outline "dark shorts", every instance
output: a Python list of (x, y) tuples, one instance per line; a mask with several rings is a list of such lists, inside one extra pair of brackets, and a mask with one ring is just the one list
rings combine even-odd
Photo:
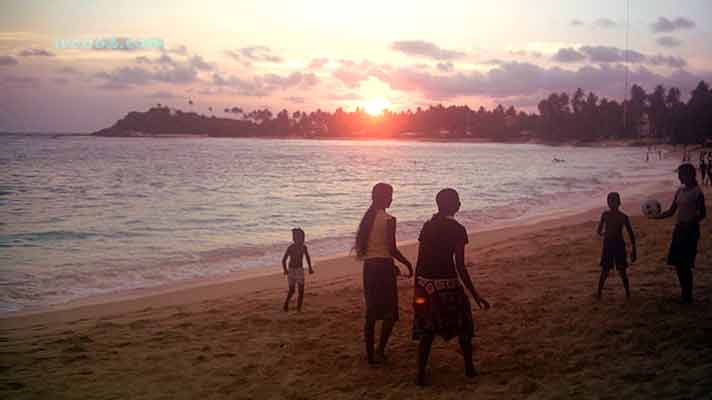
[(600, 263), (601, 269), (608, 270), (615, 268), (622, 271), (628, 267), (627, 256), (625, 242), (621, 239), (604, 239), (602, 253)]
[(469, 338), (474, 336), (474, 322), (470, 302), (463, 288), (457, 279), (441, 280), (429, 280), (418, 277), (415, 282), (414, 293), (414, 310), (413, 339), (419, 339), (425, 336), (441, 336), (444, 340), (449, 340), (454, 337)]
[(667, 260), (668, 265), (689, 268), (694, 268), (697, 251), (697, 246), (700, 235), (699, 223), (695, 222), (689, 223), (678, 223), (674, 229)]
[(375, 258), (371, 259), (365, 259), (363, 267), (363, 283), (366, 308), (366, 319), (377, 320), (391, 319), (397, 321), (399, 317), (398, 300), (398, 295), (394, 262), (391, 258)]

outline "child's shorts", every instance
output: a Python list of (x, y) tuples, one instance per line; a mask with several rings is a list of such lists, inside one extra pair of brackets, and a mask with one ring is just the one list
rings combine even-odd
[(296, 284), (303, 286), (305, 282), (305, 274), (303, 268), (290, 268), (288, 271), (288, 283), (290, 287)]
[(605, 270), (609, 270), (613, 268), (620, 270), (625, 270), (628, 266), (625, 242), (619, 239), (604, 239), (603, 248), (600, 262), (600, 266)]

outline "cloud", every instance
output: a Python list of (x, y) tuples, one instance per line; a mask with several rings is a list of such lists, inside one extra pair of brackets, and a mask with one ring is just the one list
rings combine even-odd
[(146, 95), (147, 98), (158, 99), (170, 99), (179, 98), (180, 96), (174, 94), (174, 93), (166, 91), (157, 91)]
[(32, 57), (36, 56), (43, 57), (53, 57), (56, 55), (55, 54), (43, 49), (31, 48), (24, 50), (17, 54), (20, 56), (25, 57)]
[(466, 57), (466, 53), (458, 51), (443, 49), (432, 43), (419, 40), (414, 40), (412, 41), (397, 41), (391, 44), (391, 49), (401, 52), (410, 56), (417, 56), (439, 60), (452, 60)]
[(354, 92), (348, 92), (344, 93), (336, 94), (331, 94), (327, 96), (327, 99), (333, 101), (342, 101), (361, 100), (362, 96)]
[[(608, 46), (581, 46), (578, 50), (571, 47), (559, 49), (551, 59), (561, 63), (570, 63), (581, 62), (585, 60), (595, 63), (622, 63), (626, 61), (626, 50)], [(665, 66), (673, 68), (679, 68), (683, 67), (687, 64), (685, 60), (679, 57), (674, 56), (654, 55), (646, 55), (633, 50), (627, 50), (628, 61), (632, 63), (641, 64), (643, 63), (655, 66)]]
[(40, 81), (38, 78), (29, 76), (9, 75), (2, 75), (0, 78), (0, 87), (5, 89), (16, 88), (34, 88), (40, 85)]
[(687, 62), (683, 59), (679, 57), (673, 56), (664, 56), (658, 54), (658, 55), (647, 57), (647, 63), (656, 66), (665, 66), (673, 68), (681, 68), (687, 65)]
[(563, 48), (558, 50), (554, 55), (552, 59), (558, 62), (564, 63), (577, 62), (583, 61), (586, 57), (584, 54), (570, 47), (568, 48)]
[(661, 46), (670, 48), (679, 46), (683, 43), (682, 42), (674, 37), (670, 36), (662, 36), (658, 38), (657, 37), (656, 43)]
[[(510, 62), (496, 67), (484, 73), (475, 71), (443, 75), (410, 68), (400, 68), (389, 71), (378, 71), (375, 76), (389, 85), (392, 89), (408, 92), (418, 92), (432, 100), (440, 100), (454, 98), (460, 96), (487, 96), (496, 98), (525, 97), (539, 93), (543, 94), (555, 91), (570, 91), (576, 87), (594, 91), (601, 95), (619, 97), (621, 93), (626, 67), (621, 64), (604, 64), (597, 66), (584, 66), (574, 70), (563, 69), (558, 67), (547, 68), (528, 63)], [(646, 87), (652, 87), (658, 84), (675, 85), (684, 88), (694, 85), (696, 77), (683, 70), (679, 70), (668, 76), (655, 73), (643, 67), (630, 70), (630, 81)]]
[(187, 55), (187, 47), (184, 45), (180, 45), (165, 51), (170, 53), (182, 55)]
[(348, 60), (339, 60), (340, 66), (332, 72), (332, 76), (344, 84), (347, 88), (354, 89), (359, 87), (361, 82), (367, 79), (371, 73), (370, 71), (375, 67), (373, 64), (365, 60), (359, 63)]
[(285, 76), (274, 74), (268, 74), (255, 76), (250, 79), (245, 79), (233, 76), (225, 77), (218, 73), (214, 73), (212, 77), (212, 84), (220, 87), (224, 87), (232, 89), (239, 95), (254, 96), (266, 96), (275, 91), (288, 89), (297, 87), (303, 89), (308, 89), (318, 84), (319, 80), (315, 74), (309, 73), (293, 72)]
[(106, 89), (124, 89), (134, 86), (146, 84), (155, 79), (149, 70), (139, 67), (128, 67), (124, 66), (116, 69), (111, 72), (101, 72), (96, 74), (95, 77), (106, 81), (99, 87)]
[(583, 46), (579, 49), (582, 53), (586, 54), (591, 62), (609, 63), (626, 61), (626, 53), (628, 57), (628, 61), (635, 63), (642, 62), (646, 57), (642, 54), (633, 50), (624, 50), (610, 46)]
[(600, 28), (608, 29), (617, 27), (617, 23), (614, 21), (608, 18), (600, 18), (595, 21), (594, 20), (594, 25)]
[(284, 61), (282, 57), (273, 54), (269, 48), (265, 46), (251, 46), (247, 47), (244, 47), (237, 50), (226, 50), (224, 53), (237, 61), (241, 62), (246, 66), (250, 66), (252, 62), (282, 63)]
[(695, 22), (689, 19), (683, 17), (679, 17), (673, 20), (670, 20), (664, 17), (659, 17), (657, 21), (651, 24), (651, 28), (652, 32), (656, 33), (667, 32), (672, 32), (676, 30), (687, 29), (691, 29), (696, 26)]
[(454, 69), (454, 65), (452, 62), (448, 61), (449, 62), (440, 62), (436, 64), (437, 69), (443, 72), (452, 72)]
[(7, 55), (0, 55), (0, 67), (5, 66), (10, 66), (17, 65), (18, 63), (17, 59), (11, 56)]
[(285, 100), (298, 104), (305, 104), (306, 102), (306, 98), (298, 96), (289, 96), (291, 97), (287, 97)]
[(582, 26), (584, 25), (583, 21), (582, 21), (578, 19), (572, 19), (569, 24), (570, 26), (579, 27), (577, 26)]
[(329, 62), (329, 58), (316, 58), (311, 60), (308, 66), (309, 69), (317, 70), (322, 68), (323, 67)]

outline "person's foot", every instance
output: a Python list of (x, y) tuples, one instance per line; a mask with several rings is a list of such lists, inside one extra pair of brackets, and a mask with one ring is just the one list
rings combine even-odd
[(422, 387), (427, 386), (426, 377), (426, 376), (425, 372), (418, 372), (416, 379), (416, 385), (420, 386)]
[(385, 363), (387, 360), (387, 358), (384, 351), (380, 350), (378, 350), (375, 355), (375, 359), (379, 362), (377, 363)]
[(367, 359), (368, 364), (371, 365), (377, 365), (381, 364), (380, 360), (373, 356), (368, 356)]
[(466, 369), (465, 374), (466, 376), (471, 378), (479, 375), (478, 371), (473, 367)]

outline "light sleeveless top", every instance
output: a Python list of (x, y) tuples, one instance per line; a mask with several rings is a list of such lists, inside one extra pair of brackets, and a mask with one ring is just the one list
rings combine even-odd
[(683, 188), (678, 189), (675, 195), (675, 200), (678, 206), (677, 215), (677, 221), (682, 223), (691, 222), (695, 220), (697, 216), (697, 202), (701, 192), (699, 186), (697, 186), (692, 189), (686, 190)]
[(366, 252), (364, 259), (377, 258), (390, 258), (392, 257), (390, 252), (387, 229), (388, 221), (394, 218), (383, 210), (378, 210), (376, 212), (371, 230), (369, 234)]

